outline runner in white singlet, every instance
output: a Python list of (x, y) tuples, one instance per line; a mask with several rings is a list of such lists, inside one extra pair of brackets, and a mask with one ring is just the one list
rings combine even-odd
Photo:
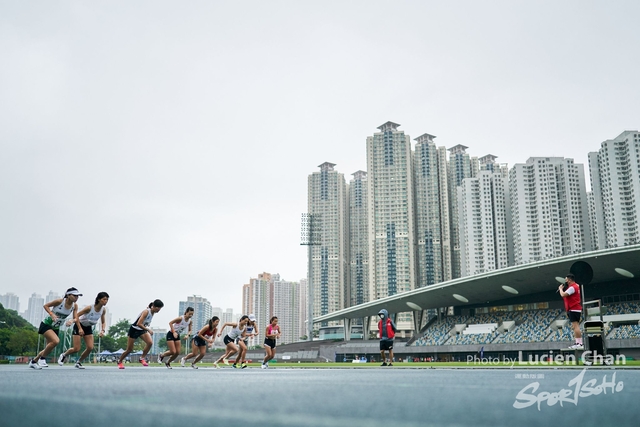
[(165, 356), (170, 358), (164, 363), (167, 368), (171, 369), (170, 363), (180, 355), (181, 349), (181, 335), (185, 333), (184, 338), (189, 340), (192, 330), (192, 318), (194, 314), (194, 307), (187, 307), (183, 315), (170, 321), (169, 323), (170, 329), (167, 333), (166, 339), (168, 350), (163, 353), (158, 355), (158, 363), (162, 363)]
[(160, 311), (164, 304), (161, 300), (157, 299), (149, 304), (148, 307), (141, 312), (134, 323), (129, 328), (127, 347), (118, 360), (118, 368), (123, 369), (125, 368), (123, 363), (125, 359), (133, 350), (134, 344), (137, 338), (141, 338), (146, 344), (139, 362), (144, 366), (148, 366), (148, 362), (146, 356), (151, 348), (153, 343), (151, 336), (153, 332), (150, 326), (153, 316)]
[(46, 341), (46, 346), (40, 353), (29, 362), (29, 367), (37, 370), (48, 366), (45, 359), (48, 354), (57, 346), (60, 341), (58, 336), (60, 327), (66, 318), (73, 313), (73, 318), (77, 320), (77, 299), (82, 295), (75, 287), (67, 289), (64, 297), (46, 303), (43, 307), (49, 315), (41, 322), (38, 333), (44, 336)]
[(94, 347), (93, 327), (101, 320), (101, 329), (99, 335), (100, 337), (104, 336), (106, 325), (106, 305), (109, 299), (109, 295), (105, 292), (100, 292), (96, 297), (94, 305), (90, 305), (85, 307), (77, 313), (78, 318), (74, 325), (73, 334), (73, 347), (67, 350), (58, 357), (58, 365), (63, 366), (68, 356), (75, 353), (79, 352), (81, 345), (81, 337), (84, 338), (86, 348), (80, 356), (74, 368), (85, 369), (81, 362), (90, 354)]
[[(218, 335), (220, 338), (225, 327), (229, 326), (233, 329), (224, 337), (224, 342), (226, 346), (226, 353), (213, 363), (215, 366), (222, 361), (226, 364), (229, 364), (227, 359), (238, 352), (238, 346), (236, 345), (236, 341), (241, 338), (249, 322), (249, 316), (243, 314), (238, 323), (234, 323), (226, 322), (220, 329)], [(234, 363), (232, 367), (237, 368), (236, 363)]]
[(248, 347), (249, 342), (249, 338), (251, 338), (259, 335), (258, 332), (258, 327), (256, 318), (254, 314), (249, 314), (249, 321), (245, 330), (242, 336), (242, 339), (238, 340), (239, 352), (237, 356), (235, 365), (240, 366), (241, 370), (247, 367), (247, 363), (245, 363), (245, 358)]

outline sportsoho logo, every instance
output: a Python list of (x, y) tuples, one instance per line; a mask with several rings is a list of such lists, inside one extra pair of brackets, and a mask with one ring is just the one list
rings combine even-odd
[(608, 380), (606, 373), (600, 382), (596, 379), (590, 379), (585, 382), (585, 374), (588, 369), (585, 368), (575, 377), (568, 382), (567, 388), (563, 388), (557, 391), (539, 391), (540, 387), (540, 382), (532, 382), (519, 391), (512, 406), (517, 409), (523, 409), (536, 404), (539, 412), (543, 403), (550, 407), (559, 404), (562, 406), (569, 404), (578, 405), (580, 399), (607, 393), (613, 394), (622, 392), (624, 388), (624, 384), (622, 381), (616, 382), (616, 372), (612, 374), (611, 380)]

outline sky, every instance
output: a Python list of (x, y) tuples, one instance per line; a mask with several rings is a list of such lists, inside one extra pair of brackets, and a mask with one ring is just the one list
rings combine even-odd
[(534, 156), (565, 156), (584, 164), (588, 183), (587, 153), (624, 131), (640, 129), (640, 31), (634, 17), (640, 16), (638, 1), (349, 1), (137, 2), (0, 1), (0, 295), (11, 291), (20, 297), (20, 311), (26, 310), (29, 296), (76, 287), (84, 293), (79, 305), (90, 304), (100, 290), (108, 292), (113, 319), (132, 319), (156, 297), (166, 302), (151, 326), (162, 327), (178, 314), (178, 302), (193, 294), (205, 296), (214, 307), (241, 309), (242, 285), (262, 272), (279, 273), (284, 280), (297, 281), (306, 276), (306, 249), (300, 245), (300, 217), (307, 209), (307, 177), (328, 161), (349, 180), (354, 172), (366, 169), (366, 138), (390, 120), (413, 139), (425, 133), (436, 135), (437, 146), (465, 145), (472, 156), (492, 154), (511, 167)]

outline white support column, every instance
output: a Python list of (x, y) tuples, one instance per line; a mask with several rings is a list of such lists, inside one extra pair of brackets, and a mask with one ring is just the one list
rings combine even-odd
[(344, 319), (344, 334), (345, 332), (344, 339), (346, 341), (350, 341), (351, 331), (351, 319), (345, 318)]
[(364, 317), (363, 318), (363, 339), (364, 341), (369, 340), (370, 326), (370, 316), (366, 316)]
[(413, 334), (415, 338), (419, 334), (422, 321), (425, 312), (424, 310), (421, 310), (417, 311), (413, 311), (414, 330)]

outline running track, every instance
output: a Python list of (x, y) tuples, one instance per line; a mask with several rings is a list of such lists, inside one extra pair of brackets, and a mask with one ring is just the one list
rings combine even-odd
[[(125, 370), (101, 366), (78, 370), (71, 365), (55, 366), (36, 371), (22, 365), (0, 366), (0, 427), (60, 426), (69, 427), (172, 426), (198, 427), (233, 426), (345, 426), (349, 427), (372, 426), (471, 426), (475, 427), (490, 426), (638, 426), (640, 415), (640, 370), (622, 369), (527, 369), (406, 369), (398, 368), (360, 369), (261, 369), (254, 366), (243, 370), (203, 368), (198, 369), (128, 366)], [(580, 388), (582, 396), (575, 397), (576, 386)], [(513, 403), (519, 403), (523, 408), (516, 409)]]

